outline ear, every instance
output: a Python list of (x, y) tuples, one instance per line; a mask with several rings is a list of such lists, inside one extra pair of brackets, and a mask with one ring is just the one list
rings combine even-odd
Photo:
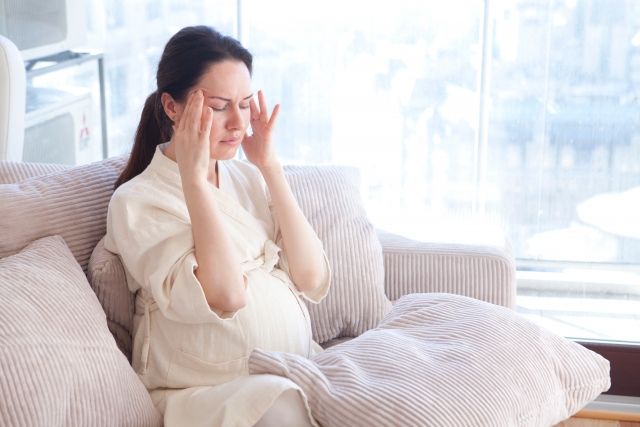
[(175, 101), (167, 92), (161, 94), (161, 102), (163, 106), (165, 112), (170, 119), (176, 124), (178, 123), (182, 114), (184, 110), (182, 105)]

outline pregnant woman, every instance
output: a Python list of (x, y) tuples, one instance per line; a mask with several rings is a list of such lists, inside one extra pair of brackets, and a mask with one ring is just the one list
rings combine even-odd
[[(132, 365), (150, 393), (155, 406), (164, 414), (166, 426), (315, 426), (303, 392), (291, 380), (271, 375), (248, 375), (248, 357), (254, 348), (287, 352), (309, 357), (322, 349), (312, 340), (309, 316), (304, 299), (317, 304), (328, 292), (331, 272), (321, 243), (297, 205), (274, 150), (273, 136), (279, 105), (269, 114), (263, 94), (259, 91), (256, 104), (251, 86), (252, 56), (239, 42), (205, 26), (183, 28), (167, 43), (157, 70), (157, 90), (147, 98), (127, 167), (120, 176), (109, 207), (105, 248), (121, 256), (130, 290), (137, 293)], [(248, 162), (233, 160), (241, 144)]]

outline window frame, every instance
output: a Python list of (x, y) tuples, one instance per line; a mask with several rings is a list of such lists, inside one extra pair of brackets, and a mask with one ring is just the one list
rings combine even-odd
[(621, 396), (640, 397), (640, 343), (636, 345), (631, 343), (584, 340), (580, 339), (575, 342), (607, 359), (610, 363), (611, 388), (603, 394)]

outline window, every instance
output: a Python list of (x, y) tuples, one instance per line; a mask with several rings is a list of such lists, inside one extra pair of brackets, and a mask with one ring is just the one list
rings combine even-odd
[[(249, 12), (249, 44), (256, 57), (254, 85), (263, 88), (272, 101), (282, 103), (282, 117), (278, 131), (278, 153), (291, 162), (356, 164), (362, 170), (363, 194), (370, 214), (377, 226), (418, 239), (430, 234), (430, 224), (471, 219), (508, 230), (518, 259), (518, 311), (559, 333), (574, 338), (640, 342), (640, 146), (640, 103), (638, 99), (640, 40), (640, 7), (626, 0), (594, 1), (515, 0), (494, 2), (491, 10), (485, 11), (483, 2), (471, 0), (452, 2), (395, 2), (391, 5), (364, 5), (357, 1), (300, 3), (286, 0), (244, 2)], [(490, 13), (488, 29), (482, 33), (485, 12)], [(483, 94), (478, 87), (483, 78), (488, 84)]]
[(121, 65), (110, 69), (108, 73), (109, 90), (110, 94), (109, 98), (110, 112), (111, 116), (117, 117), (125, 115), (128, 111), (128, 87), (127, 80), (128, 74), (126, 65)]

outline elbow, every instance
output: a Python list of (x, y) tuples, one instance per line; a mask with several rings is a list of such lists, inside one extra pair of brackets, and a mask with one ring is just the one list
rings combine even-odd
[(247, 305), (247, 297), (246, 293), (244, 289), (241, 290), (243, 291), (235, 293), (232, 295), (228, 296), (224, 302), (224, 306), (223, 311), (234, 312), (238, 311), (243, 308)]
[(225, 312), (235, 312), (243, 308), (247, 305), (247, 295), (244, 280), (241, 276), (239, 283), (232, 287), (214, 286), (211, 287), (217, 291), (211, 292), (205, 292), (206, 299), (210, 307)]
[(247, 299), (246, 292), (242, 291), (243, 292), (231, 293), (223, 295), (218, 295), (207, 297), (207, 302), (211, 308), (225, 312), (234, 312), (238, 311), (243, 308), (247, 305)]
[(323, 270), (321, 271), (310, 271), (302, 275), (303, 280), (295, 281), (294, 282), (300, 291), (305, 292), (312, 292), (316, 290), (324, 283), (325, 279), (325, 271)]

